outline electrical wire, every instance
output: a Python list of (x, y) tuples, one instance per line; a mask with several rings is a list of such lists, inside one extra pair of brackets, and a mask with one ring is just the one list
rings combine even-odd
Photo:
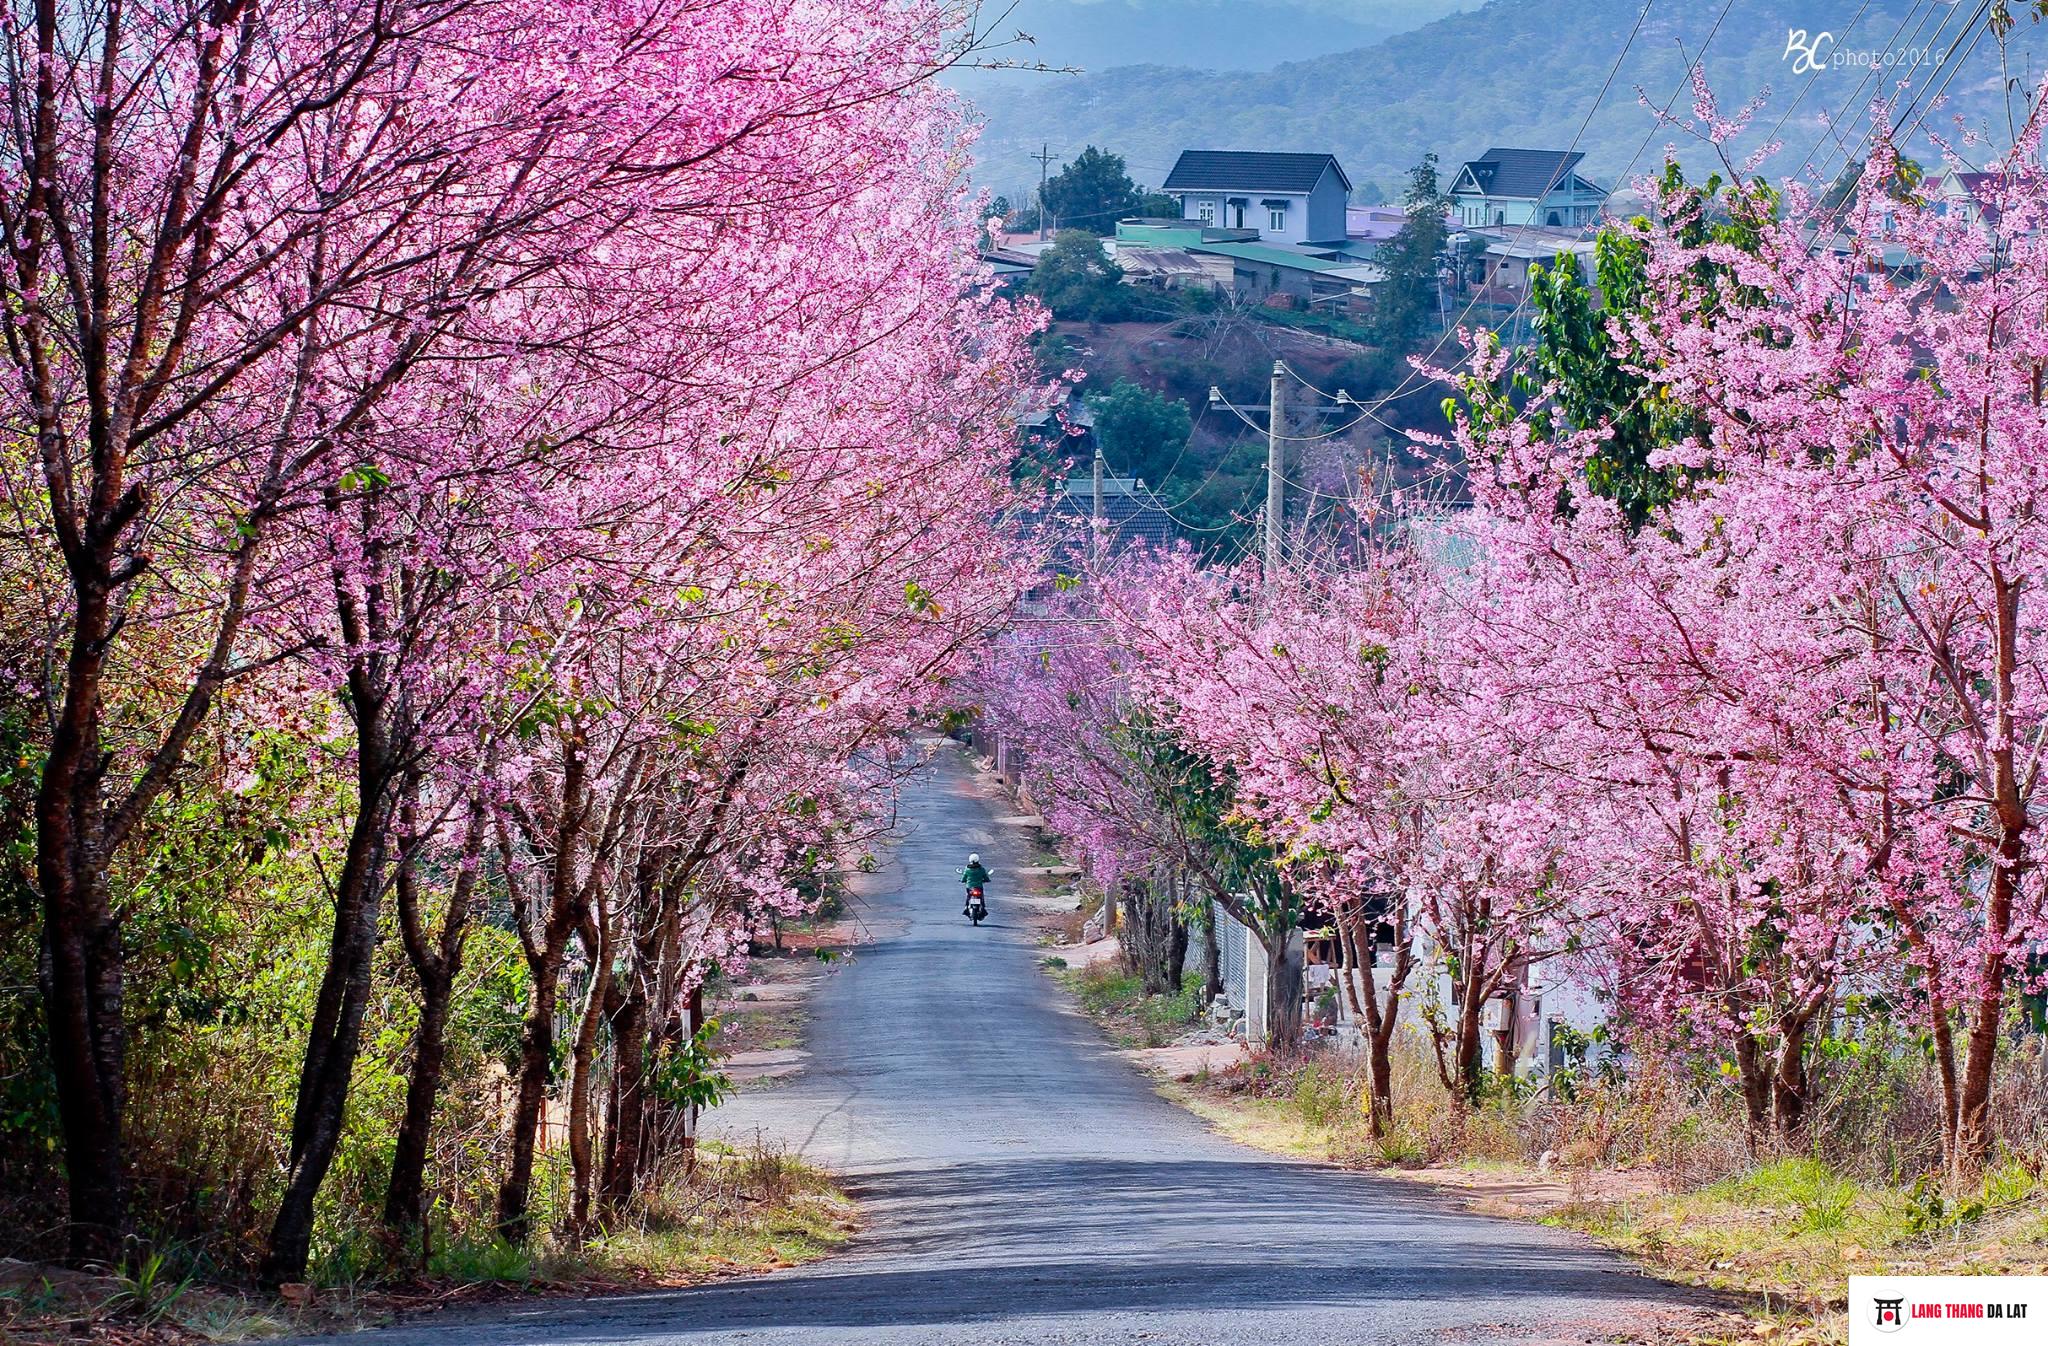
[[(1826, 133), (1815, 149), (1831, 140), (1833, 145), (1814, 167), (1814, 180), (1819, 181), (1831, 172), (1846, 172), (1875, 129), (1874, 122), (1870, 123), (1854, 145), (1849, 144), (1841, 129), (1845, 119), (1851, 117), (1854, 105), (1865, 97), (1865, 91), (1882, 69), (1882, 62), (1873, 62), (1834, 116), (1828, 119)], [(1950, 23), (1962, 9), (1959, 3), (1941, 3), (1935, 0), (1928, 7), (1904, 45), (1909, 46), (1920, 43), (1928, 21), (1938, 9), (1943, 16), (1926, 42), (1930, 45), (1940, 39)], [(1840, 170), (1834, 167), (1837, 149), (1843, 156)], [(1892, 45), (1896, 49), (1903, 49), (1895, 32)]]
[[(1610, 68), (1606, 77), (1565, 152), (1566, 158), (1575, 151), (1592, 119), (1597, 112), (1644, 23), (1655, 0), (1647, 0)], [(1425, 364), (1434, 361), (1476, 307), (1479, 296), (1476, 290), (1456, 321), (1446, 325), (1445, 331), (1421, 362)], [(1392, 402), (1410, 391), (1412, 386), (1419, 386), (1424, 377), (1411, 367), (1410, 372), (1393, 391), (1373, 401), (1367, 409), (1376, 409)], [(1733, 0), (1724, 0), (1723, 8), (1708, 36), (1709, 44), (1733, 5)], [(1527, 230), (1533, 226), (1533, 216), (1518, 229), (1513, 246), (1518, 246), (1526, 239)], [(1527, 299), (1526, 293), (1509, 315), (1510, 322), (1519, 314)], [(1674, 92), (1671, 102), (1675, 102), (1678, 92), (1682, 91), (1685, 81), (1681, 81), (1680, 89)], [(1691, 78), (1689, 66), (1686, 79)], [(1702, 45), (1702, 59), (1706, 47)], [(1667, 102), (1666, 113), (1671, 103)], [(1417, 381), (1411, 385), (1410, 379)]]
[[(1821, 74), (1828, 66), (1816, 65), (1798, 94), (1782, 113), (1762, 143), (1768, 145), (1774, 142), (1790, 118), (1817, 84)], [(1843, 30), (1840, 38), (1846, 38), (1855, 28), (1869, 8), (1871, 0), (1864, 0), (1862, 4)], [(1902, 32), (1906, 20), (1902, 18), (1900, 28)], [(1836, 40), (1835, 49), (1839, 49), (1841, 40)], [(1909, 8), (1907, 18), (1913, 12)]]
[[(1828, 150), (1827, 158), (1816, 164), (1815, 158), (1831, 141), (1838, 147), (1847, 148), (1840, 129), (1842, 122), (1881, 68), (1880, 64), (1874, 63), (1850, 91), (1836, 112), (1822, 114), (1822, 131), (1790, 178), (1803, 177), (1811, 168), (1816, 182), (1833, 160), (1833, 149)], [(1917, 12), (1921, 16), (1908, 43), (1917, 43), (1929, 20), (1938, 8), (1952, 16), (1956, 7), (1952, 4), (1943, 4), (1938, 0), (1918, 0), (1902, 17), (1886, 48), (1898, 49), (1907, 25)]]

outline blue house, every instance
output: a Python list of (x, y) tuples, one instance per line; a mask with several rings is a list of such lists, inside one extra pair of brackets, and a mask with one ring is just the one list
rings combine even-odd
[(1579, 227), (1594, 222), (1609, 192), (1576, 171), (1583, 153), (1496, 147), (1462, 165), (1450, 186), (1453, 223), (1467, 227), (1510, 226)]
[(1346, 202), (1352, 185), (1332, 154), (1189, 150), (1182, 153), (1160, 189), (1180, 199), (1181, 217), (1208, 227), (1258, 230), (1262, 242), (1285, 245), (1346, 242)]

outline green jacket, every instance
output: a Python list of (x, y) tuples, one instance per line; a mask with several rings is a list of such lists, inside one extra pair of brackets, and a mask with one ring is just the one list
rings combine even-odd
[(968, 887), (985, 887), (989, 881), (990, 875), (988, 870), (978, 863), (968, 865), (962, 872), (961, 881)]

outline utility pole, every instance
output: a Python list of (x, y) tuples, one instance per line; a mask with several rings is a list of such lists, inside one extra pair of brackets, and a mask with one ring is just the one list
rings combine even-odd
[[(1286, 456), (1285, 445), (1293, 437), (1288, 434), (1287, 380), (1295, 377), (1282, 361), (1274, 361), (1266, 411), (1268, 447), (1266, 502), (1260, 526), (1265, 584), (1269, 592), (1277, 580), (1283, 561)], [(1306, 405), (1301, 409), (1304, 416), (1346, 415), (1351, 408), (1363, 407), (1343, 389), (1338, 389), (1334, 406)], [(1219, 385), (1209, 389), (1209, 405), (1228, 408), (1249, 425), (1256, 408), (1239, 408), (1225, 397)]]
[(1054, 156), (1049, 153), (1049, 142), (1042, 142), (1041, 152), (1036, 155), (1028, 156), (1041, 163), (1041, 184), (1038, 205), (1039, 241), (1044, 242), (1047, 236), (1046, 227), (1046, 208), (1045, 194), (1049, 164)]
[(1264, 519), (1264, 551), (1263, 564), (1265, 583), (1270, 592), (1280, 571), (1284, 522), (1284, 446), (1285, 442), (1284, 409), (1286, 368), (1282, 362), (1276, 360), (1273, 367), (1269, 395), (1268, 418), (1268, 435), (1267, 492)]
[(1095, 448), (1092, 465), (1091, 537), (1090, 550), (1091, 559), (1098, 559), (1102, 543), (1103, 513), (1103, 492), (1105, 460), (1098, 441)]

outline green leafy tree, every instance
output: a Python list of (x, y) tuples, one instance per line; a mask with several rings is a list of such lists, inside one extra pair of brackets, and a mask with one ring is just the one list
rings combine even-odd
[(1411, 170), (1409, 186), (1403, 201), (1408, 216), (1399, 233), (1379, 252), (1377, 260), (1387, 274), (1375, 293), (1371, 327), (1374, 340), (1383, 347), (1409, 349), (1439, 321), (1439, 259), (1449, 235), (1444, 217), (1449, 203), (1439, 180), (1436, 155), (1431, 151)]
[(1094, 234), (1077, 229), (1062, 231), (1042, 255), (1025, 289), (1042, 301), (1056, 318), (1067, 321), (1116, 321), (1130, 315), (1136, 305), (1133, 295), (1122, 283), (1122, 271), (1105, 253), (1100, 239)]
[(1119, 380), (1104, 394), (1089, 398), (1089, 405), (1094, 414), (1096, 436), (1110, 465), (1116, 472), (1141, 478), (1156, 487), (1162, 483), (1182, 460), (1193, 425), (1187, 404), (1126, 380)]
[(1182, 214), (1179, 199), (1160, 191), (1145, 191), (1139, 195), (1137, 215), (1147, 218), (1177, 218)]
[[(1651, 455), (1694, 434), (1698, 426), (1689, 410), (1672, 402), (1661, 387), (1628, 368), (1607, 329), (1612, 318), (1647, 315), (1651, 309), (1646, 268), (1648, 222), (1639, 218), (1623, 226), (1603, 229), (1595, 241), (1594, 267), (1599, 307), (1574, 258), (1549, 267), (1531, 267), (1530, 297), (1535, 338), (1527, 369), (1517, 378), (1523, 392), (1554, 386), (1556, 411), (1572, 429), (1609, 428), (1610, 434), (1588, 461), (1586, 472), (1590, 488), (1621, 503), (1627, 518), (1638, 528), (1684, 486), (1684, 474), (1677, 468), (1652, 466)], [(1776, 205), (1776, 196), (1759, 184), (1727, 191), (1717, 175), (1698, 185), (1687, 184), (1677, 164), (1668, 164), (1660, 188), (1660, 211), (1680, 224), (1681, 235), (1690, 246), (1716, 241), (1754, 253)], [(1723, 267), (1705, 265), (1690, 281), (1711, 309)]]
[(1188, 749), (1173, 735), (1141, 717), (1122, 730), (1128, 751), (1144, 761), (1143, 775), (1175, 834), (1174, 850), (1198, 890), (1255, 933), (1266, 958), (1266, 1044), (1274, 1049), (1290, 1049), (1300, 1042), (1302, 1024), (1303, 956), (1293, 943), (1304, 913), (1297, 895), (1282, 875), (1278, 848), (1236, 809), (1234, 779), (1206, 758)]
[(1043, 186), (1040, 202), (1061, 230), (1084, 230), (1097, 235), (1113, 232), (1117, 220), (1140, 213), (1140, 198), (1122, 157), (1089, 146), (1072, 162)]

